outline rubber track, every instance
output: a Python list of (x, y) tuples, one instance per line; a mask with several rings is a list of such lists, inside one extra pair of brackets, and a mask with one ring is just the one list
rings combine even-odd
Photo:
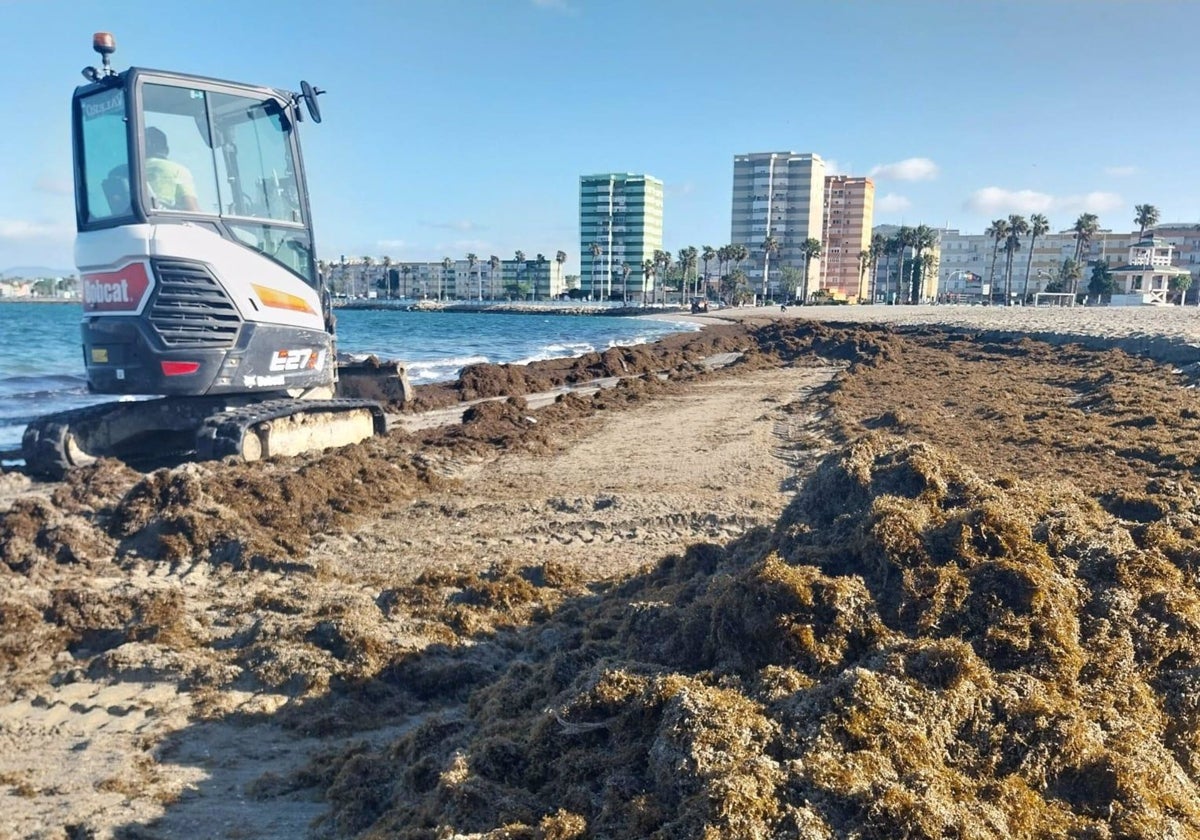
[(251, 428), (259, 423), (303, 413), (312, 414), (330, 414), (365, 408), (371, 411), (376, 435), (386, 434), (386, 417), (380, 404), (368, 400), (352, 399), (307, 400), (285, 399), (276, 399), (248, 405), (222, 412), (209, 417), (197, 432), (196, 441), (197, 460), (217, 460), (230, 455), (241, 455), (243, 437)]
[(34, 476), (55, 480), (62, 479), (74, 466), (67, 455), (66, 444), (72, 425), (98, 420), (106, 415), (127, 405), (119, 401), (115, 401), (92, 406), (64, 411), (38, 417), (28, 424), (23, 434), (21, 450), (25, 463), (25, 472)]

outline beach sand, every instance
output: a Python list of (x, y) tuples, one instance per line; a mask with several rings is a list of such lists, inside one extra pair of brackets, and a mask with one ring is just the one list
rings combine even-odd
[[(698, 318), (709, 328), (652, 345), (519, 368), (480, 366), (455, 384), (419, 389), (419, 409), (512, 394), (468, 407), (462, 424), (425, 428), (397, 417), (390, 437), (331, 453), (253, 465), (191, 464), (147, 476), (105, 460), (56, 485), (0, 475), (0, 836), (25, 837), (732, 837), (941, 836), (952, 827), (968, 836), (1200, 836), (1200, 509), (1195, 484), (1200, 418), (1191, 371), (1200, 357), (1200, 314), (1192, 310), (1012, 310), (965, 307), (815, 307), (723, 310)], [(617, 386), (531, 408), (526, 396), (598, 377), (618, 377)], [(709, 371), (702, 360), (733, 352), (735, 363)]]

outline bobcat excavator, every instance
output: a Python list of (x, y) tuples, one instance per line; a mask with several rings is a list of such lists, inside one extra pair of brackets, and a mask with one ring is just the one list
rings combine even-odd
[[(363, 382), (362, 366), (350, 376), (339, 375), (330, 297), (316, 266), (312, 223), (297, 130), (305, 111), (314, 123), (320, 122), (319, 90), (301, 81), (301, 93), (136, 67), (116, 72), (109, 63), (116, 44), (111, 34), (97, 32), (92, 42), (103, 66), (83, 69), (87, 83), (75, 90), (72, 103), (73, 158), (77, 224), (75, 259), (81, 283), (83, 357), (90, 391), (127, 399), (41, 417), (26, 427), (21, 449), (28, 473), (53, 478), (100, 456), (151, 458), (160, 453), (204, 460), (234, 455), (247, 461), (349, 444), (386, 431), (384, 409), (374, 400), (357, 398), (345, 382)], [(358, 394), (397, 392), (376, 383)], [(130, 400), (131, 395), (160, 395), (157, 399)], [(404, 374), (396, 367), (380, 376)]]

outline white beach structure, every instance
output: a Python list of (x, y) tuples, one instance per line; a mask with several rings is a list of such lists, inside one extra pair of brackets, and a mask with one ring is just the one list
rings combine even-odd
[(1147, 236), (1129, 247), (1127, 264), (1112, 268), (1115, 289), (1110, 301), (1112, 306), (1170, 305), (1173, 279), (1190, 275), (1189, 270), (1172, 265), (1174, 246), (1165, 240), (1151, 236)]

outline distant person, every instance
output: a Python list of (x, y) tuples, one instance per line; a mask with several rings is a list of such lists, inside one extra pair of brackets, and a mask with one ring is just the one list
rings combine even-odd
[(186, 167), (169, 159), (169, 147), (165, 133), (158, 128), (148, 127), (145, 133), (146, 159), (146, 179), (158, 207), (162, 209), (198, 211), (199, 207), (192, 175)]

